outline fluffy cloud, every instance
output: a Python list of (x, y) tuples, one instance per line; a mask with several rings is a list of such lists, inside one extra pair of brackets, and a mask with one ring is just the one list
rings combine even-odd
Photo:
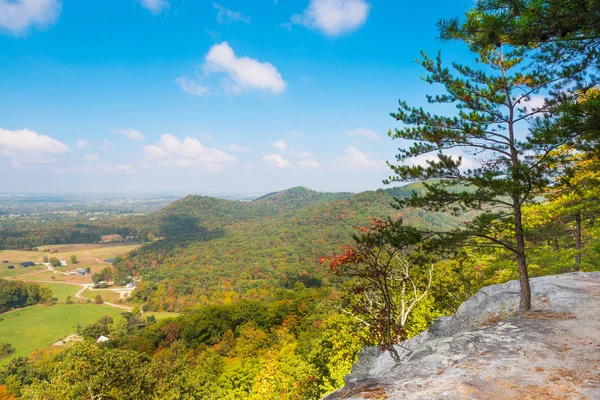
[(83, 140), (78, 140), (76, 143), (76, 147), (80, 150), (85, 148), (87, 147), (89, 143), (87, 141)]
[[(405, 164), (411, 166), (419, 166), (426, 167), (428, 166), (427, 161), (438, 161), (439, 159), (436, 153), (430, 153), (428, 154), (423, 154), (419, 156), (411, 158), (405, 161)], [(470, 159), (460, 155), (458, 152), (445, 152), (443, 153), (450, 156), (454, 159), (458, 159), (458, 157), (462, 157), (460, 169), (469, 169), (474, 167), (474, 162)]]
[(312, 159), (305, 159), (307, 160), (303, 160), (298, 163), (301, 167), (306, 168), (317, 168), (321, 165), (318, 162)]
[[(238, 94), (250, 90), (256, 90), (269, 91), (275, 94), (283, 93), (286, 89), (287, 83), (283, 80), (281, 75), (273, 65), (267, 62), (263, 62), (247, 57), (238, 57), (226, 41), (213, 46), (209, 51), (205, 57), (205, 62), (201, 67), (203, 79), (208, 79), (209, 76), (216, 74), (224, 76), (223, 85), (224, 90), (229, 93)], [(176, 78), (176, 81), (183, 90), (190, 94), (199, 95), (207, 93), (208, 89), (197, 82), (184, 77)]]
[(264, 155), (263, 160), (266, 164), (271, 165), (277, 168), (285, 169), (291, 167), (291, 164), (280, 155), (276, 154), (274, 154)]
[(208, 88), (204, 86), (195, 80), (184, 76), (182, 76), (175, 79), (175, 81), (183, 91), (191, 95), (195, 96), (199, 96), (204, 94), (208, 92)]
[(156, 15), (161, 13), (164, 11), (168, 10), (170, 6), (170, 4), (168, 0), (138, 0), (142, 5), (142, 6), (150, 11), (154, 14)]
[(244, 16), (239, 12), (235, 12), (222, 6), (214, 1), (213, 6), (218, 12), (217, 15), (217, 20), (219, 23), (230, 24), (234, 22), (239, 22), (250, 23), (250, 17)]
[(256, 89), (270, 91), (276, 94), (282, 93), (286, 88), (287, 84), (282, 78), (280, 74), (272, 64), (245, 57), (240, 57), (236, 56), (233, 50), (226, 41), (222, 43), (215, 45), (211, 48), (205, 58), (204, 71), (210, 74), (214, 72), (226, 74), (231, 81), (228, 87), (234, 92), (240, 92), (252, 89)]
[(366, 129), (353, 129), (355, 130), (346, 131), (346, 134), (352, 137), (361, 137), (365, 138), (369, 140), (375, 141), (379, 140), (379, 136), (374, 132), (372, 130)]
[(97, 154), (93, 154), (89, 153), (91, 154), (85, 154), (83, 158), (86, 161), (91, 162), (98, 161), (101, 157)]
[(521, 101), (523, 107), (524, 105), (527, 110), (527, 112), (538, 111), (542, 110), (546, 111), (545, 106), (546, 108), (546, 101), (543, 95), (535, 95), (530, 97), (529, 101)]
[(170, 134), (164, 134), (156, 145), (144, 146), (144, 153), (147, 160), (151, 162), (158, 162), (164, 165), (171, 165), (181, 167), (195, 167), (207, 170), (220, 170), (236, 162), (236, 158), (220, 150), (203, 146), (198, 139), (187, 137), (181, 140)]
[(249, 152), (249, 151), (250, 150), (245, 147), (236, 144), (232, 144), (228, 146), (227, 149), (232, 152), (242, 153)]
[(319, 30), (328, 36), (337, 36), (341, 34), (355, 30), (364, 24), (368, 15), (370, 6), (365, 0), (310, 0), (309, 4), (302, 14), (297, 14), (293, 16), (291, 22), (295, 24), (301, 25)]
[(39, 134), (35, 132), (26, 129), (13, 131), (2, 129), (0, 127), (0, 156), (6, 157), (10, 159), (13, 167), (19, 167), (27, 163), (50, 163), (54, 161), (51, 155), (65, 153), (70, 151), (68, 146), (57, 140), (48, 136)]
[(59, 15), (61, 10), (61, 0), (0, 0), (0, 29), (6, 30), (14, 34), (22, 34), (32, 27), (43, 28), (55, 22)]
[(383, 162), (370, 159), (367, 155), (363, 153), (357, 148), (353, 146), (350, 146), (345, 149), (344, 156), (340, 157), (340, 160), (352, 167), (358, 167), (356, 168), (367, 167), (375, 167), (382, 166)]
[(272, 144), (273, 147), (278, 150), (282, 152), (284, 152), (285, 151), (287, 147), (287, 143), (285, 140), (281, 139), (273, 143)]
[(113, 129), (112, 132), (114, 133), (123, 135), (127, 137), (132, 140), (139, 140), (143, 139), (143, 135), (139, 131), (132, 129)]

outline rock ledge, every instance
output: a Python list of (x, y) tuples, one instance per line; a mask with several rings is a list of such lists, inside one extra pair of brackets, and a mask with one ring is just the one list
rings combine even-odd
[(575, 273), (531, 279), (533, 312), (517, 317), (511, 316), (518, 307), (519, 299), (518, 281), (486, 287), (464, 303), (453, 316), (437, 319), (429, 330), (403, 344), (403, 348), (397, 347), (404, 361), (396, 366), (387, 353), (382, 353), (375, 347), (364, 348), (351, 374), (346, 377), (346, 387), (329, 395), (326, 399), (528, 399), (600, 399), (600, 272), (588, 273)]

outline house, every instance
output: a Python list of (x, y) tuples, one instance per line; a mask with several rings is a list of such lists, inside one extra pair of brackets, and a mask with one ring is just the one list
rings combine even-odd
[(81, 275), (85, 275), (87, 274), (87, 270), (81, 268), (77, 268), (79, 269), (76, 269), (77, 274)]
[(109, 338), (103, 335), (102, 335), (97, 339), (96, 343), (102, 343), (106, 342), (110, 340)]
[(135, 288), (137, 286), (138, 282), (134, 281), (129, 283), (124, 287), (129, 288)]
[(65, 261), (61, 260), (60, 263), (62, 267), (64, 267), (68, 266), (68, 265), (67, 261)]
[(10, 261), (6, 260), (3, 260), (2, 263), (7, 263)]
[(14, 265), (8, 265), (8, 267), (6, 268), (10, 269), (14, 269), (15, 268)]
[(35, 263), (30, 261), (26, 262), (23, 262), (20, 264), (22, 268), (25, 268), (35, 266)]

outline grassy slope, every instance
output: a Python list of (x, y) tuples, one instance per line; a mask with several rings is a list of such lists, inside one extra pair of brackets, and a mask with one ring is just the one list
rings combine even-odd
[(104, 315), (118, 316), (123, 310), (101, 305), (85, 304), (74, 304), (70, 305), (58, 304), (50, 307), (42, 306), (33, 306), (0, 315), (0, 340), (12, 344), (16, 352), (9, 358), (0, 361), (0, 365), (6, 363), (10, 358), (28, 355), (33, 351), (47, 346), (74, 332), (77, 321), (83, 326), (94, 322)]
[(65, 303), (67, 296), (71, 296), (72, 300), (76, 302), (75, 294), (82, 288), (77, 285), (66, 284), (60, 283), (40, 283), (41, 286), (48, 287), (52, 290), (54, 298), (58, 299), (58, 303)]
[[(97, 295), (100, 295), (104, 301), (112, 302), (116, 302), (120, 297), (119, 293), (111, 290), (105, 289), (107, 290), (103, 290), (97, 289), (99, 290), (87, 290), (82, 293), (83, 297), (94, 301)], [(129, 307), (133, 305), (127, 304)]]

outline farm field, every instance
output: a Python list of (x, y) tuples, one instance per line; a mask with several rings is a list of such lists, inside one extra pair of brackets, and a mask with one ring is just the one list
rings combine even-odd
[[(7, 265), (20, 263), (26, 261), (41, 262), (45, 255), (69, 262), (69, 267), (58, 268), (57, 270), (66, 270), (80, 268), (90, 268), (94, 271), (103, 268), (105, 260), (114, 258), (118, 255), (123, 254), (138, 248), (141, 244), (123, 243), (101, 243), (97, 244), (78, 244), (58, 245), (40, 246), (37, 251), (5, 250), (0, 251), (0, 260), (6, 260), (10, 262)], [(77, 257), (78, 263), (74, 265), (70, 265), (70, 258), (73, 254)]]
[[(14, 269), (8, 269), (7, 266), (10, 265), (15, 265), (13, 264), (0, 264), (0, 278), (10, 278), (19, 276), (36, 272), (37, 271), (42, 271), (46, 269), (46, 267), (42, 265), (37, 265), (33, 267), (25, 268), (20, 268), (17, 263)], [(0, 258), (2, 257), (0, 254)]]
[[(103, 289), (89, 290), (89, 289), (82, 292), (82, 296), (93, 301), (97, 295), (100, 295), (104, 301), (108, 301), (109, 302), (114, 303), (120, 298), (120, 294), (111, 290), (107, 289)], [(123, 305), (133, 306), (128, 303)]]
[(53, 306), (34, 306), (20, 309), (0, 315), (0, 337), (3, 342), (9, 343), (16, 349), (14, 354), (0, 362), (0, 366), (15, 357), (26, 356), (35, 350), (43, 348), (74, 332), (76, 323), (85, 326), (96, 321), (103, 315), (119, 316), (123, 310), (103, 305), (87, 304), (57, 304)]
[(60, 283), (40, 283), (41, 286), (48, 287), (52, 290), (54, 298), (57, 298), (59, 303), (65, 303), (67, 296), (71, 296), (72, 300), (76, 302), (77, 300), (75, 294), (82, 288), (77, 285), (66, 284)]

